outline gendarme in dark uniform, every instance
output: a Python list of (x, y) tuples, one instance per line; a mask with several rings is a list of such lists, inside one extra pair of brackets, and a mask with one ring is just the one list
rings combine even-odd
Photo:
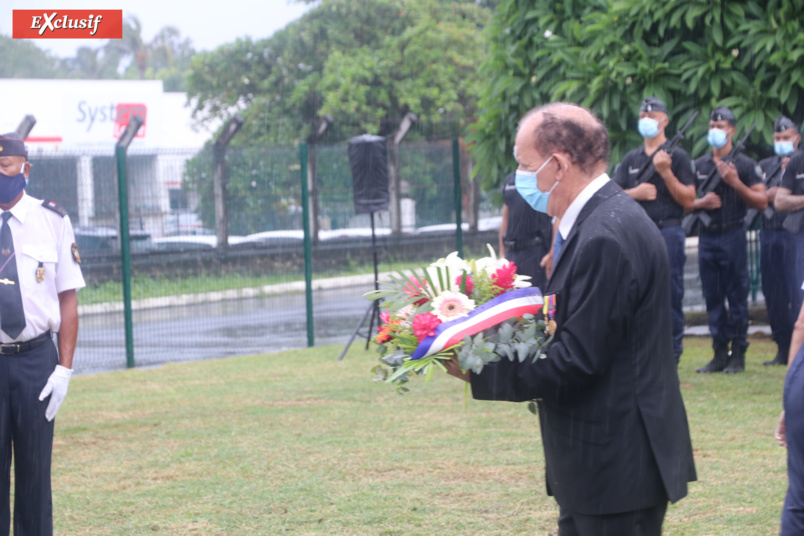
[[(695, 181), (690, 155), (680, 147), (674, 148), (670, 154), (671, 164), (666, 179), (653, 167), (649, 167), (640, 175), (640, 171), (654, 152), (667, 141), (664, 131), (669, 121), (666, 105), (658, 98), (648, 97), (642, 103), (640, 110), (640, 132), (645, 140), (644, 145), (627, 153), (615, 171), (614, 181), (643, 207), (650, 218), (659, 228), (667, 248), (671, 271), (671, 297), (674, 357), (678, 362), (683, 351), (684, 321), (683, 305), (684, 285), (683, 278), (686, 255), (685, 249), (686, 237), (681, 225), (685, 209), (681, 202), (691, 208), (695, 195), (694, 187)], [(645, 199), (646, 195), (640, 195), (640, 184), (650, 185), (650, 199)], [(646, 145), (650, 147), (646, 153)], [(672, 185), (673, 192), (668, 185)]]
[(762, 212), (760, 236), (760, 259), (761, 283), (773, 339), (777, 346), (777, 354), (772, 360), (766, 361), (764, 365), (786, 365), (796, 316), (798, 310), (796, 297), (800, 291), (796, 276), (796, 249), (793, 235), (784, 227), (787, 216), (787, 212), (777, 211), (770, 205), (776, 193), (787, 165), (800, 140), (798, 128), (788, 117), (780, 116), (774, 124), (774, 149), (777, 154), (758, 162), (764, 174), (764, 180), (768, 193), (769, 208)]
[[(721, 164), (721, 171), (714, 171), (722, 177), (724, 173), (729, 176), (728, 180), (723, 176), (715, 191), (695, 200), (695, 209), (704, 209), (711, 219), (710, 225), (700, 227), (698, 249), (700, 278), (707, 311), (709, 330), (713, 340), (714, 358), (706, 365), (699, 368), (697, 372), (742, 372), (745, 367), (745, 355), (747, 348), (749, 274), (748, 269), (746, 233), (744, 223), (747, 207), (746, 201), (750, 200), (753, 209), (764, 210), (768, 204), (761, 170), (754, 160), (742, 154), (732, 163), (727, 165), (720, 160), (732, 150), (732, 139), (736, 131), (736, 118), (728, 107), (720, 106), (711, 112), (708, 140), (714, 150), (694, 161), (699, 191), (709, 174)], [(713, 158), (717, 151), (717, 161)]]
[[(23, 191), (30, 169), (24, 143), (15, 133), (0, 135), (0, 498), (0, 535), (8, 535), (11, 521), (9, 504), (12, 450), (14, 458), (14, 535), (48, 536), (53, 534), (51, 483), (51, 459), (55, 416), (67, 393), (78, 327), (76, 290), (84, 286), (72, 227), (65, 211), (53, 202), (32, 198)], [(51, 333), (58, 333), (58, 350), (54, 342)]]
[[(796, 254), (795, 269), (796, 285), (799, 290), (804, 280), (804, 227), (802, 223), (804, 219), (804, 152), (800, 150), (792, 155), (783, 175), (782, 182), (774, 204), (776, 210), (788, 212), (788, 217), (783, 225), (793, 234)], [(798, 290), (794, 295), (795, 300), (793, 304), (794, 311), (799, 311), (804, 301), (804, 291)]]
[(516, 190), (515, 181), (515, 173), (513, 172), (506, 177), (502, 189), (504, 204), (503, 231), (502, 242), (505, 248), (504, 257), (516, 264), (518, 274), (530, 276), (532, 285), (541, 289), (545, 288), (547, 279), (545, 270), (540, 264), (541, 260), (550, 250), (552, 227), (551, 218), (545, 214), (534, 210)]

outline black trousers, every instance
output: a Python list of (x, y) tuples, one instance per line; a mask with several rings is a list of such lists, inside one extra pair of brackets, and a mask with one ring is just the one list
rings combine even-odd
[(561, 507), (558, 522), (559, 527), (558, 536), (660, 536), (663, 522), (667, 508), (667, 502), (663, 502), (653, 507), (618, 514), (596, 515), (584, 515), (573, 513)]
[(39, 402), (38, 397), (58, 362), (58, 353), (53, 341), (46, 341), (44, 345), (16, 355), (0, 355), (0, 536), (8, 536), (10, 528), (10, 473), (13, 448), (15, 482), (14, 517), (14, 536), (52, 536), (51, 458), (54, 430), (54, 421), (48, 422), (44, 414), (50, 398)]

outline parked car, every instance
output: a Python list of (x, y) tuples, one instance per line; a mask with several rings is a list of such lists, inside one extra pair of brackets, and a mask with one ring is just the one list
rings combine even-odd
[[(112, 227), (92, 226), (76, 226), (74, 229), (75, 237), (78, 248), (81, 253), (95, 254), (96, 253), (101, 254), (115, 251), (119, 251), (118, 234), (117, 229)], [(130, 251), (133, 253), (139, 253), (153, 250), (153, 244), (150, 233), (142, 230), (129, 230), (129, 237)]]

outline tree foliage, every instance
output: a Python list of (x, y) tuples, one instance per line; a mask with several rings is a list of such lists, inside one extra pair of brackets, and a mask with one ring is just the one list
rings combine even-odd
[(0, 34), (0, 78), (52, 78), (54, 73), (58, 66), (59, 62), (58, 58), (37, 47), (29, 41), (16, 39)]
[(684, 123), (696, 109), (702, 112), (687, 135), (686, 147), (696, 157), (706, 150), (705, 132), (711, 108), (721, 104), (729, 105), (738, 117), (738, 136), (756, 121), (756, 129), (751, 139), (756, 153), (769, 144), (774, 120), (781, 112), (799, 122), (804, 118), (804, 75), (796, 64), (804, 54), (801, 12), (804, 7), (804, 0), (733, 1), (715, 0), (574, 0), (552, 1), (502, 0), (488, 30), (490, 52), (483, 66), (484, 79), (488, 81), (480, 101), (482, 113), (472, 135), (477, 174), (488, 185), (497, 185), (515, 164), (510, 156), (517, 122), (524, 112), (538, 104), (562, 100), (577, 103), (595, 110), (608, 126), (612, 141), (612, 164), (618, 163), (626, 151), (642, 143), (636, 129), (638, 106), (643, 97), (654, 94), (666, 101), (676, 127)]
[(183, 91), (191, 59), (196, 53), (189, 38), (182, 39), (179, 29), (169, 26), (162, 28), (151, 41), (146, 42), (142, 36), (143, 25), (134, 15), (124, 19), (122, 40), (110, 40), (96, 47), (81, 46), (74, 57), (58, 58), (27, 41), (13, 39), (0, 35), (0, 77), (6, 78), (91, 79), (162, 79), (166, 91)]
[(383, 135), (393, 131), (407, 111), (415, 113), (420, 119), (415, 133), (427, 139), (461, 134), (475, 114), (479, 84), (476, 72), (483, 55), (482, 29), (492, 10), (474, 2), (437, 0), (323, 0), (301, 18), (269, 38), (256, 41), (241, 39), (194, 58), (188, 88), (189, 96), (197, 102), (195, 114), (200, 121), (227, 117), (236, 111), (245, 116), (246, 122), (239, 140), (287, 144), (306, 138), (315, 119), (328, 113), (336, 120), (328, 133), (330, 140), (340, 140), (367, 132)]

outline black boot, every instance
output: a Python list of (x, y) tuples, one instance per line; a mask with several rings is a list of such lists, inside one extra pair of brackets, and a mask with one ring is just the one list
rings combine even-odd
[(745, 368), (745, 356), (747, 348), (747, 345), (742, 345), (732, 344), (732, 351), (726, 367), (724, 370), (725, 373), (737, 373), (744, 372)]
[(718, 344), (714, 346), (714, 358), (706, 365), (697, 369), (696, 372), (701, 373), (711, 373), (724, 371), (727, 365), (729, 359), (728, 344)]
[(787, 365), (788, 359), (789, 349), (779, 347), (776, 356), (771, 360), (767, 360), (763, 362), (763, 365), (766, 366)]

